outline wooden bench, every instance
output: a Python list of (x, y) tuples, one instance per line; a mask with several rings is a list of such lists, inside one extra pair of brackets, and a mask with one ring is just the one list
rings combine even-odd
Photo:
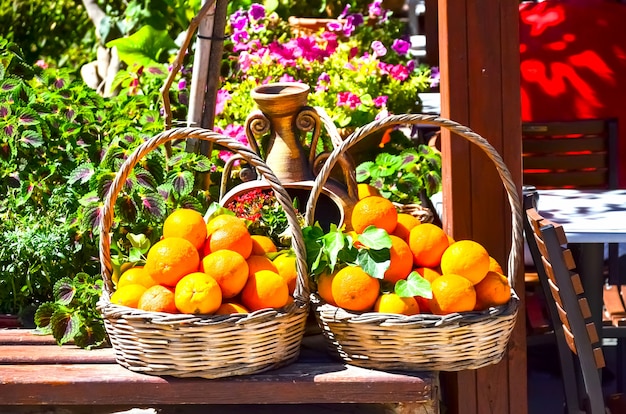
[(386, 372), (360, 368), (332, 360), (324, 350), (322, 339), (318, 334), (304, 338), (300, 357), (295, 363), (279, 369), (253, 375), (216, 379), (160, 377), (131, 372), (116, 363), (113, 349), (84, 350), (71, 345), (57, 346), (50, 336), (39, 336), (28, 330), (16, 329), (0, 330), (0, 413), (27, 412), (22, 410), (44, 407), (65, 407), (69, 413), (83, 413), (108, 412), (136, 407), (158, 408), (187, 405), (249, 405), (270, 404), (274, 405), (313, 404), (382, 404), (383, 412), (439, 414), (439, 381), (437, 372)]

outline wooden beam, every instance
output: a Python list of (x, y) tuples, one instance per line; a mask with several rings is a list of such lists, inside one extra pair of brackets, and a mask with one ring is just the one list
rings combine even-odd
[[(521, 190), (521, 122), (519, 70), (518, 3), (495, 0), (439, 0), (439, 56), (441, 75), (442, 116), (466, 125), (488, 140), (501, 155)], [(493, 165), (481, 150), (447, 131), (442, 131), (444, 198), (444, 227), (456, 240), (469, 238), (481, 242), (500, 263), (506, 265), (511, 242), (511, 224), (510, 211), (505, 191)], [(508, 352), (502, 362), (482, 369), (445, 375), (443, 379), (445, 403), (450, 413), (477, 414), (504, 412), (518, 414), (527, 413), (525, 333), (524, 312), (520, 309), (515, 330), (511, 339)], [(515, 275), (517, 292), (523, 293), (523, 271)]]

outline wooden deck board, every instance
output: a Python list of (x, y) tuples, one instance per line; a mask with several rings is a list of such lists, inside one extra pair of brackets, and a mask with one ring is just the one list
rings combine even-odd
[(319, 404), (330, 403), (423, 404), (427, 413), (436, 413), (439, 393), (438, 372), (389, 372), (360, 368), (332, 360), (320, 349), (316, 349), (313, 337), (303, 349), (302, 356), (298, 361), (285, 367), (252, 375), (214, 379), (162, 377), (133, 372), (116, 363), (113, 349), (84, 350), (71, 345), (60, 347), (52, 341), (31, 338), (32, 333), (24, 331), (0, 331), (0, 406), (136, 406), (228, 404)]

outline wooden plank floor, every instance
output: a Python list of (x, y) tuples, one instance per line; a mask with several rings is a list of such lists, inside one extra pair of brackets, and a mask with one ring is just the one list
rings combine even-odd
[(356, 367), (331, 360), (324, 351), (320, 336), (305, 337), (299, 360), (289, 366), (259, 374), (210, 380), (194, 378), (159, 377), (132, 372), (115, 363), (113, 349), (83, 350), (72, 345), (57, 346), (50, 337), (34, 335), (30, 330), (0, 330), (0, 412), (7, 413), (9, 407), (63, 406), (90, 407), (94, 412), (94, 406), (107, 407), (154, 407), (179, 405), (322, 404), (346, 403), (365, 404), (392, 404), (397, 407), (414, 407), (425, 413), (438, 413), (439, 397), (438, 374), (431, 372), (407, 373), (378, 371)]

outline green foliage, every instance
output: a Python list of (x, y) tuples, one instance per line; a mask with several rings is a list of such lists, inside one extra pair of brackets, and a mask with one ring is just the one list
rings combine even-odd
[(356, 178), (359, 183), (367, 183), (378, 189), (382, 196), (393, 202), (404, 204), (418, 202), (421, 190), (429, 197), (441, 190), (441, 154), (426, 145), (419, 145), (417, 149), (409, 148), (396, 155), (385, 152), (378, 154), (374, 161), (365, 161), (358, 165), (356, 171)]
[(52, 207), (47, 213), (36, 212), (32, 210), (22, 211), (19, 215), (14, 212), (4, 212), (0, 214), (0, 286), (0, 313), (20, 313), (26, 322), (30, 319), (29, 314), (41, 303), (52, 299), (52, 287), (62, 277), (75, 274), (81, 271), (97, 271), (97, 264), (91, 257), (97, 254), (97, 250), (88, 240), (82, 239), (71, 224)]
[(130, 66), (136, 65), (141, 66), (152, 66), (159, 62), (164, 63), (169, 56), (171, 51), (177, 51), (177, 46), (165, 30), (157, 30), (150, 26), (144, 26), (139, 30), (130, 36), (113, 40), (107, 43), (107, 47), (117, 47), (120, 59)]
[(27, 62), (34, 62), (39, 59), (43, 59), (47, 62), (59, 67), (75, 67), (92, 60), (95, 55), (92, 46), (95, 41), (92, 25), (81, 2), (74, 0), (0, 0), (0, 36), (17, 43), (25, 52), (25, 58)]
[[(0, 191), (5, 195), (0, 201), (0, 293), (2, 312), (22, 313), (53, 299), (53, 287), (63, 276), (73, 279), (82, 272), (96, 275), (98, 267), (98, 225), (102, 217), (103, 199), (121, 165), (146, 139), (164, 130), (159, 105), (159, 90), (168, 71), (164, 64), (134, 72), (124, 72), (130, 82), (121, 77), (119, 96), (104, 99), (65, 69), (39, 69), (29, 65), (16, 44), (0, 38)], [(203, 189), (203, 174), (219, 174), (219, 169), (210, 158), (184, 151), (184, 143), (173, 145), (171, 157), (167, 160), (164, 147), (151, 152), (138, 162), (121, 189), (114, 210), (115, 221), (112, 228), (112, 242), (119, 262), (137, 259), (137, 248), (127, 235), (141, 235), (151, 242), (161, 236), (157, 229), (170, 210), (182, 206), (204, 211), (211, 200), (211, 191)], [(71, 312), (64, 308), (57, 321), (65, 328), (53, 332), (61, 343), (71, 337), (78, 345), (98, 343), (100, 320), (91, 295), (98, 296), (85, 286), (85, 294), (75, 296)], [(182, 113), (186, 106), (180, 101), (188, 91), (178, 85), (170, 92), (174, 111)], [(93, 286), (82, 275), (78, 280), (86, 286)], [(147, 244), (142, 240), (140, 250)]]
[(103, 321), (96, 307), (102, 288), (102, 280), (99, 276), (91, 276), (86, 273), (79, 273), (72, 277), (64, 277), (56, 282), (53, 289), (54, 300), (41, 305), (35, 314), (35, 322), (38, 329), (42, 334), (52, 334), (59, 346), (72, 341), (79, 347), (89, 349), (106, 345), (106, 335)]
[(428, 299), (432, 299), (432, 289), (429, 281), (421, 276), (418, 272), (413, 271), (408, 276), (406, 280), (399, 280), (396, 282), (394, 290), (397, 295), (403, 297), (411, 297), (420, 296)]
[(332, 273), (341, 268), (349, 265), (360, 266), (365, 272), (378, 279), (383, 279), (385, 271), (388, 269), (390, 261), (390, 249), (392, 244), (391, 239), (385, 230), (371, 226), (365, 229), (363, 233), (358, 235), (359, 248), (355, 247), (351, 235), (345, 233), (335, 225), (331, 224), (330, 232), (325, 233), (318, 224), (303, 228), (303, 235), (306, 248), (308, 269), (310, 274), (315, 277), (325, 272)]

